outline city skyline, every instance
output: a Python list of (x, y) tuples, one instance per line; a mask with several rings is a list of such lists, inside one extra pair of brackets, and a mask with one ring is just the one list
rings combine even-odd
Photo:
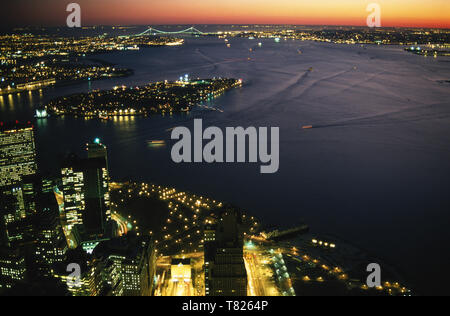
[(450, 110), (450, 0), (279, 0), (231, 0), (222, 2), (198, 0), (67, 0), (16, 0), (1, 7), (9, 16), (0, 20), (0, 296), (189, 296), (168, 308), (186, 311), (266, 311), (278, 309), (272, 296), (398, 296), (449, 295), (447, 267), (450, 263), (448, 249), (450, 213)]
[[(93, 2), (84, 0), (76, 1), (81, 7), (83, 25), (133, 25), (178, 24), (284, 24), (307, 25), (345, 25), (364, 26), (368, 15), (367, 6), (372, 3), (378, 3), (382, 11), (382, 26), (390, 27), (450, 28), (450, 2), (443, 0), (418, 0), (410, 1), (402, 0), (393, 2), (384, 0), (375, 1), (369, 0), (345, 0), (341, 1), (323, 0), (311, 2), (302, 0), (296, 1), (289, 0), (256, 2), (252, 0), (219, 2), (206, 2), (197, 0), (189, 1), (174, 0), (170, 1), (155, 1), (133, 0), (124, 2), (118, 0), (106, 1), (102, 0)], [(4, 12), (10, 12), (9, 17), (5, 17), (1, 23), (2, 27), (21, 26), (61, 26), (65, 24), (67, 3), (53, 0), (45, 0), (38, 3), (28, 0), (20, 0), (6, 5)]]

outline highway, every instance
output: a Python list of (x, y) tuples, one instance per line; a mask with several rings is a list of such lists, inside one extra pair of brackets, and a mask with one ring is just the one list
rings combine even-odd
[(119, 235), (122, 236), (127, 234), (128, 232), (127, 220), (118, 214), (117, 213), (113, 213), (112, 212), (111, 217), (117, 224), (119, 228)]

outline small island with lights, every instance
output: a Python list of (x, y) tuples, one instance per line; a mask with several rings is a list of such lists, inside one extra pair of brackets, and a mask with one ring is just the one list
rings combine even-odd
[(198, 105), (202, 102), (208, 102), (220, 96), (226, 92), (234, 88), (241, 87), (243, 82), (241, 79), (216, 78), (210, 79), (190, 79), (187, 74), (176, 81), (167, 81), (152, 83), (145, 86), (131, 88), (123, 86), (114, 88), (110, 90), (96, 91), (88, 93), (81, 93), (60, 97), (53, 100), (48, 103), (45, 108), (48, 113), (56, 116), (67, 115), (105, 119), (116, 116), (146, 116), (154, 114), (166, 114), (184, 112), (190, 111), (192, 107)]

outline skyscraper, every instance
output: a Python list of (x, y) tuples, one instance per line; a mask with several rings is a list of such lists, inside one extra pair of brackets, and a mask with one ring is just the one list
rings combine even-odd
[(25, 262), (25, 258), (22, 252), (18, 249), (13, 249), (0, 246), (0, 291), (10, 289), (17, 283), (25, 280), (27, 276), (27, 271)]
[(6, 224), (6, 242), (4, 246), (10, 247), (9, 251), (20, 250), (24, 255), (25, 263), (28, 274), (34, 278), (40, 276), (48, 276), (53, 264), (62, 261), (67, 250), (67, 243), (61, 227), (59, 215), (59, 209), (55, 195), (51, 192), (45, 192), (47, 189), (42, 186), (42, 183), (48, 181), (40, 181), (37, 176), (33, 189), (29, 188), (27, 197), (29, 209), (27, 209), (27, 216), (14, 221), (8, 221)]
[[(52, 186), (47, 187), (48, 182), (43, 180), (37, 174), (36, 153), (33, 127), (31, 123), (0, 123), (0, 288), (9, 288), (29, 277), (30, 268), (36, 267), (36, 260), (37, 246), (41, 241), (41, 245), (46, 244), (45, 238), (39, 238), (39, 232), (46, 236), (47, 232), (40, 231), (36, 221), (38, 214), (37, 206), (45, 186), (51, 196)], [(42, 254), (41, 258), (48, 259), (47, 254)], [(62, 245), (64, 249), (64, 239)]]
[(205, 243), (204, 247), (205, 255), (205, 288), (207, 296), (247, 296), (247, 275), (243, 255), (243, 233), (241, 225), (241, 217), (239, 211), (231, 208), (226, 208), (222, 213), (221, 218), (215, 226), (211, 226), (205, 227)]
[(109, 175), (107, 153), (107, 147), (101, 143), (97, 137), (93, 142), (87, 145), (88, 159), (86, 177), (86, 182), (88, 189), (86, 192), (86, 206), (88, 211), (85, 212), (84, 221), (85, 230), (89, 233), (98, 233), (100, 225), (103, 233), (105, 233), (106, 225), (111, 218), (109, 188)]
[(84, 184), (84, 174), (83, 169), (78, 165), (80, 165), (78, 157), (71, 154), (64, 163), (61, 171), (62, 175), (62, 190), (64, 202), (64, 215), (65, 225), (69, 231), (73, 229), (75, 225), (83, 223), (82, 216), (85, 209)]
[(113, 234), (111, 219), (109, 190), (109, 176), (107, 166), (107, 162), (106, 147), (98, 141), (87, 145), (88, 158), (80, 158), (75, 155), (70, 155), (64, 163), (62, 169), (62, 190), (64, 198), (64, 204), (65, 224), (69, 231), (76, 227), (82, 242), (88, 242), (94, 246), (96, 241), (102, 240), (109, 237)]
[(131, 233), (128, 235), (102, 242), (94, 249), (94, 256), (98, 272), (102, 277), (102, 291), (105, 295), (142, 296), (151, 296), (153, 291), (154, 280), (156, 265), (156, 257), (154, 245), (151, 238), (148, 236), (139, 237)]
[(0, 187), (4, 187), (13, 186), (21, 181), (22, 177), (26, 175), (35, 174), (37, 170), (33, 125), (29, 122), (24, 124), (18, 122), (14, 123), (6, 123), (0, 122)]
[(86, 232), (93, 235), (100, 235), (104, 233), (106, 222), (110, 213), (109, 208), (109, 202), (108, 177), (105, 162), (102, 158), (80, 159), (72, 155), (66, 162), (62, 170), (62, 177), (64, 201), (64, 206), (67, 224), (72, 228), (78, 224), (82, 224)]
[(0, 218), (0, 244), (8, 245), (8, 240), (7, 225), (20, 220), (26, 217), (26, 207), (21, 182), (24, 176), (32, 175), (37, 172), (36, 155), (33, 126), (30, 122), (26, 123), (6, 123), (0, 122)]
[(43, 177), (39, 174), (33, 174), (33, 175), (22, 176), (21, 186), (25, 211), (25, 215), (28, 216), (33, 215), (37, 213), (37, 202), (42, 194), (49, 193), (54, 194), (55, 182), (53, 179), (47, 179)]
[(35, 244), (34, 259), (38, 272), (43, 275), (50, 275), (51, 267), (56, 263), (62, 262), (68, 249), (67, 243), (63, 233), (59, 218), (59, 208), (55, 197), (53, 193), (41, 193), (37, 202), (37, 213), (33, 217), (35, 236)]
[[(96, 296), (97, 294), (93, 276), (94, 276), (92, 263), (90, 264), (88, 256), (84, 250), (80, 247), (68, 250), (66, 254), (65, 260), (54, 265), (51, 273), (55, 278), (60, 279), (63, 283), (67, 285), (68, 291), (74, 296)], [(74, 265), (79, 266), (79, 280), (74, 280), (67, 268)]]
[(101, 158), (105, 159), (106, 165), (107, 170), (108, 168), (107, 149), (105, 145), (102, 144), (99, 138), (96, 138), (92, 143), (88, 143), (87, 146), (88, 157), (89, 159), (96, 158)]

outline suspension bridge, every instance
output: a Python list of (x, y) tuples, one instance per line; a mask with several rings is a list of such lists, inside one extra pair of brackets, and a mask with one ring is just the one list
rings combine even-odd
[(204, 35), (207, 33), (202, 32), (194, 27), (191, 27), (187, 29), (179, 31), (174, 31), (172, 32), (159, 30), (155, 28), (151, 27), (150, 26), (147, 30), (141, 33), (135, 35), (135, 36), (152, 35), (179, 35), (177, 36), (184, 35)]

